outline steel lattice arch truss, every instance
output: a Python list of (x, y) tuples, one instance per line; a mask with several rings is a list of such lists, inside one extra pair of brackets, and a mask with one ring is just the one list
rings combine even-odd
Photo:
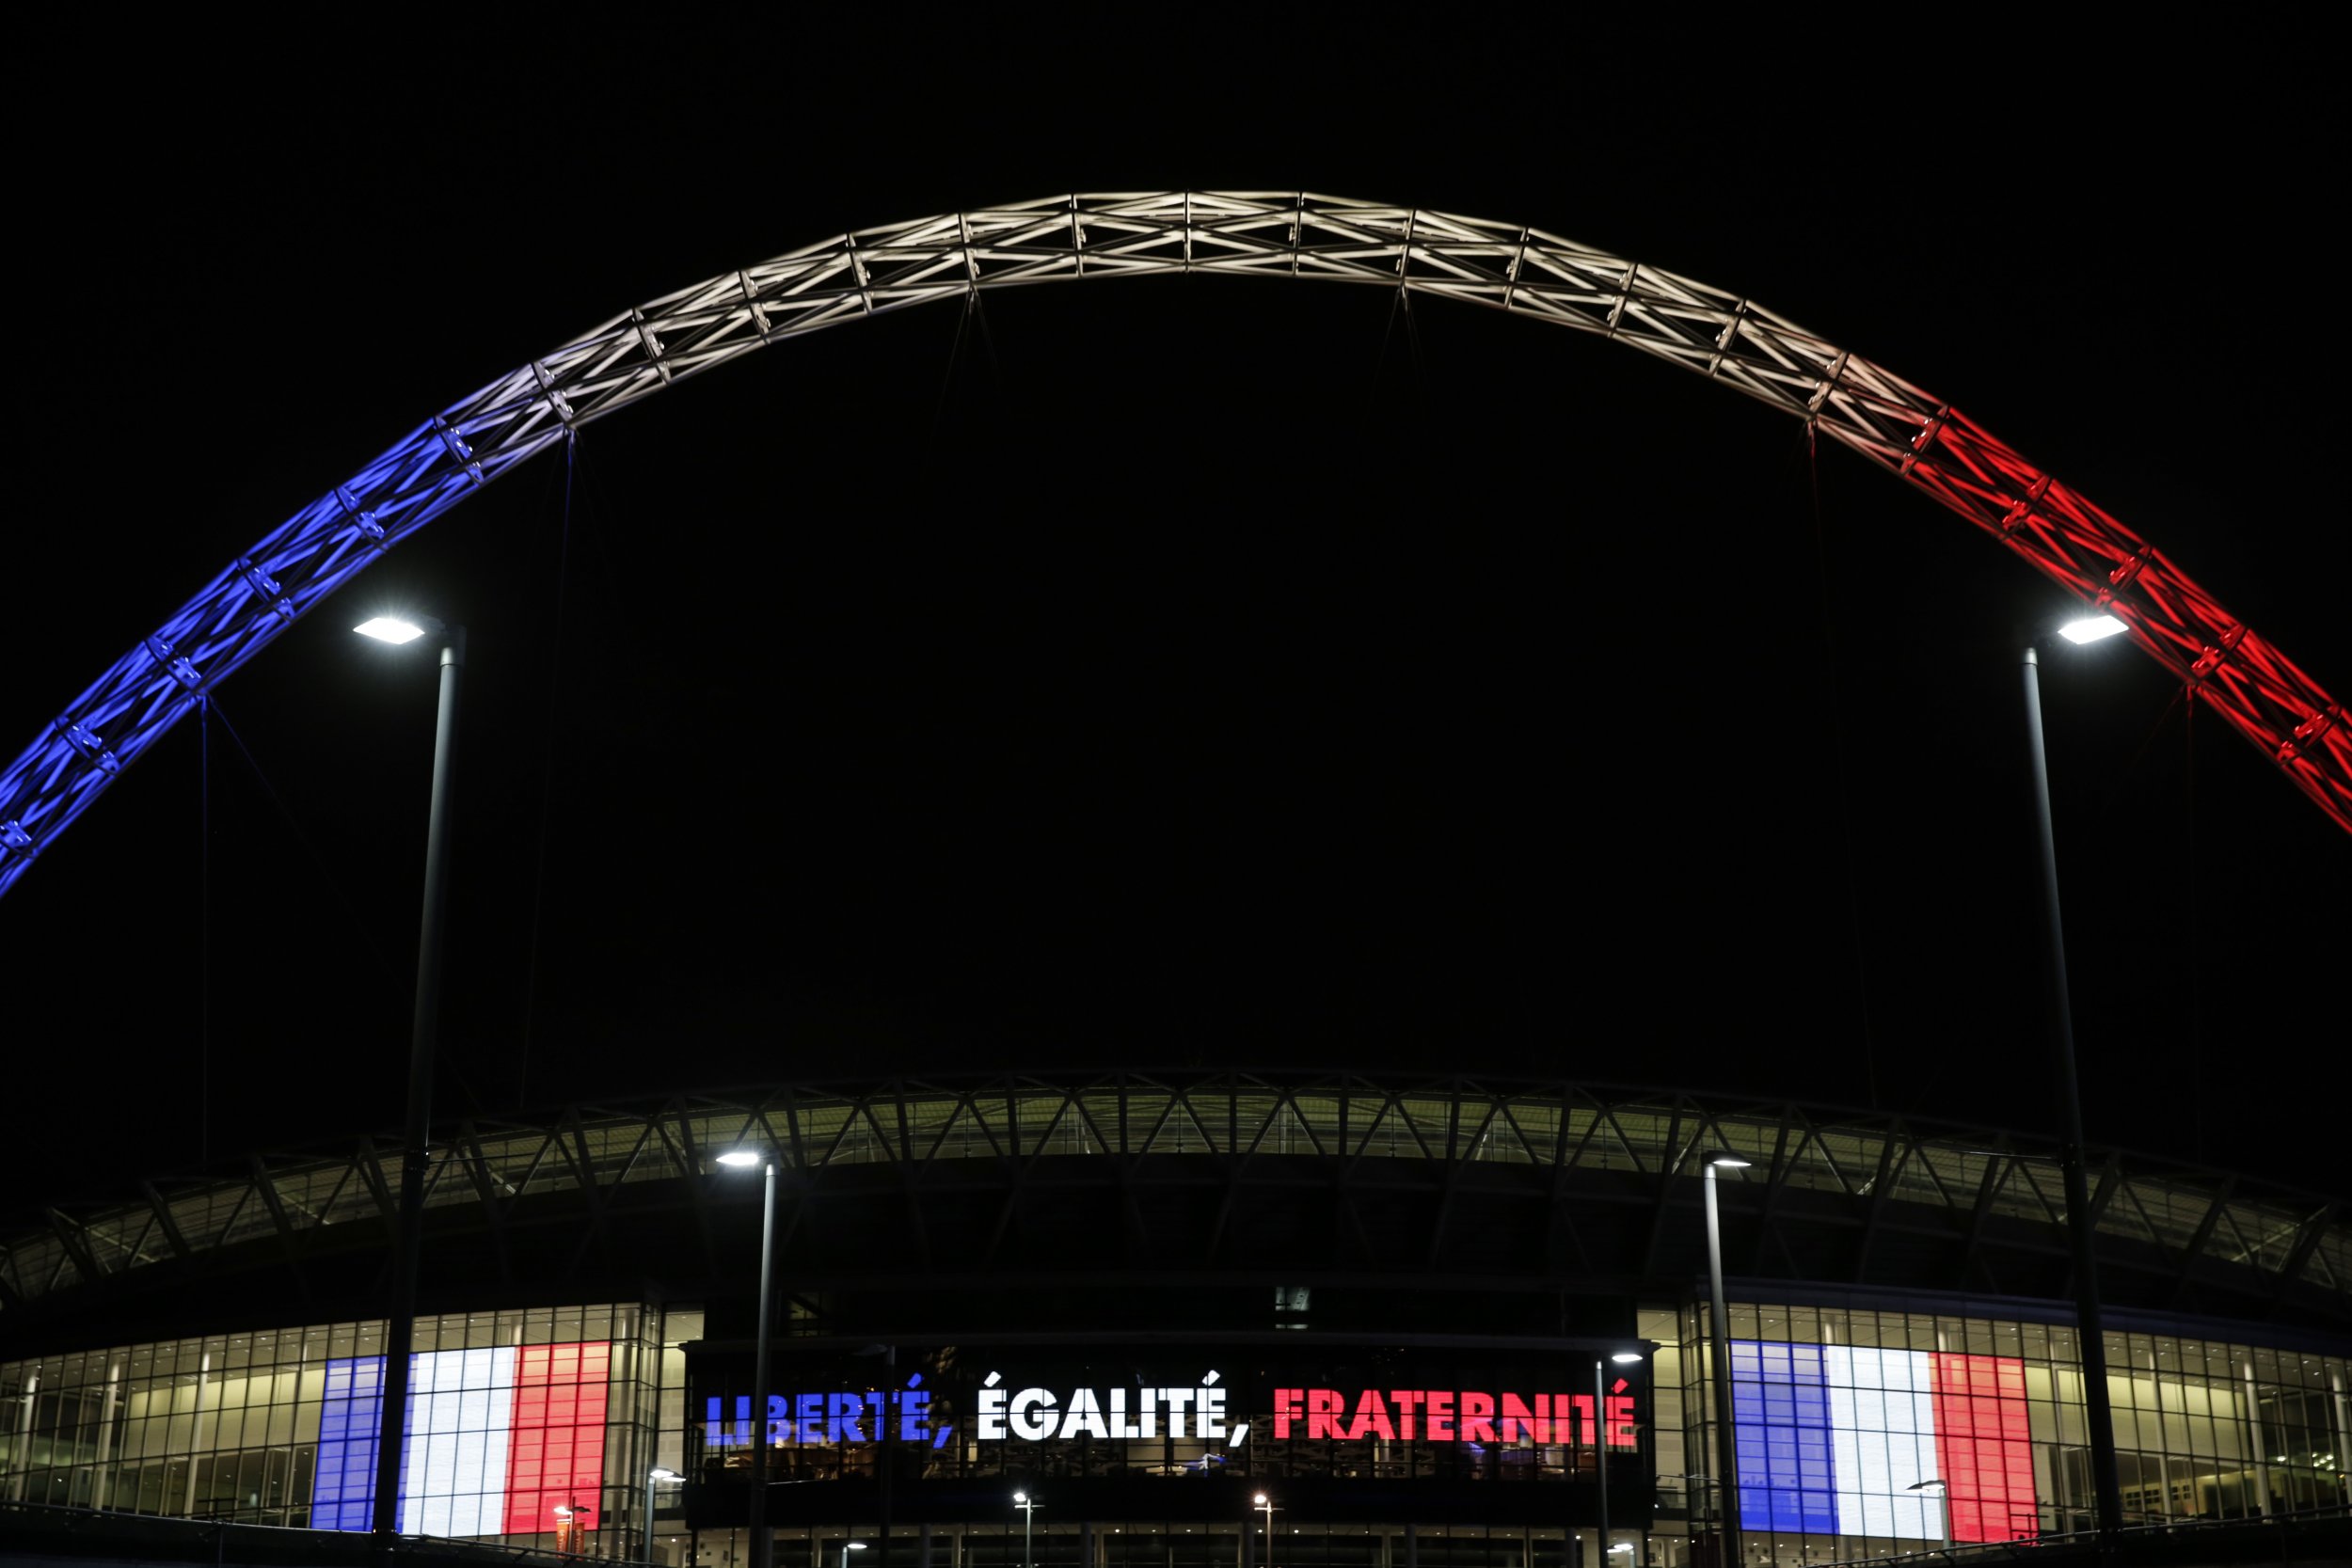
[(588, 422), (780, 339), (983, 289), (1071, 280), (1193, 272), (1378, 285), (1479, 305), (1603, 336), (1687, 368), (1802, 419), (1961, 514), (2078, 598), (2122, 619), (2133, 640), (2261, 750), (2337, 824), (2352, 832), (2352, 731), (2339, 704), (2267, 639), (2241, 623), (2152, 545), (1931, 393), (1733, 293), (1522, 226), (1297, 192), (1075, 194), (882, 226), (835, 237), (681, 290), (623, 313), (433, 416), (360, 471), (262, 538), (79, 697), (0, 777), (0, 893), (134, 760), (222, 679), (393, 545), (509, 469)]
[[(2062, 1300), (2069, 1262), (2057, 1145), (2045, 1139), (1871, 1113), (1578, 1084), (1341, 1075), (1100, 1072), (793, 1084), (730, 1094), (564, 1107), (540, 1119), (457, 1121), (442, 1140), (427, 1195), (430, 1250), (445, 1300), (515, 1289), (636, 1290), (651, 1279), (687, 1290), (744, 1275), (757, 1251), (757, 1182), (721, 1170), (714, 1156), (747, 1144), (777, 1151), (781, 1265), (803, 1289), (1030, 1279), (1041, 1285), (1386, 1282), (1500, 1291), (1636, 1291), (1685, 1299), (1705, 1267), (1698, 1211), (1703, 1156), (1728, 1148), (1755, 1162), (1724, 1180), (1731, 1271), (1776, 1289), (1880, 1290)], [(380, 1294), (399, 1167), (398, 1139), (389, 1136), (251, 1158), (237, 1171), (143, 1183), (115, 1201), (45, 1211), (42, 1227), (0, 1239), (0, 1333), (18, 1344), (82, 1335), (109, 1317), (187, 1324), (292, 1298), (364, 1316)], [(2091, 1151), (2102, 1289), (2115, 1307), (2346, 1332), (2352, 1325), (2352, 1235), (2336, 1202), (2126, 1153)]]

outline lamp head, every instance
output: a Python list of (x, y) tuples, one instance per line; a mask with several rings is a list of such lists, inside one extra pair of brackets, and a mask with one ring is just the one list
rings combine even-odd
[(1253, 1496), (1253, 1506), (1263, 1507), (1268, 1505), (1269, 1499), (1265, 1494), (1260, 1493)]
[(1017, 1491), (1013, 1496), (1013, 1499), (1016, 1504), (1026, 1504), (1029, 1500), (1027, 1494), (1024, 1491)]
[(1707, 1164), (1709, 1168), (1746, 1168), (1752, 1166), (1753, 1162), (1728, 1151), (1718, 1151), (1708, 1156)]
[(756, 1150), (739, 1148), (728, 1150), (716, 1156), (717, 1163), (734, 1168), (748, 1168), (761, 1164), (762, 1156)]
[(356, 633), (391, 644), (404, 644), (445, 629), (444, 624), (436, 618), (424, 616), (378, 615), (352, 628)]
[(1612, 1354), (1610, 1358), (1615, 1364), (1624, 1365), (1637, 1363), (1645, 1359), (1639, 1352), (1619, 1352)]
[(649, 1479), (659, 1482), (674, 1481), (681, 1479), (677, 1473), (663, 1467), (657, 1467), (649, 1471)]
[(2105, 612), (2070, 621), (2059, 626), (2058, 633), (2072, 642), (2082, 644), (2096, 641), (2128, 630), (2126, 624), (2113, 615)]
[(852, 1541), (845, 1544), (844, 1551), (855, 1551), (866, 1549), (866, 1543)]

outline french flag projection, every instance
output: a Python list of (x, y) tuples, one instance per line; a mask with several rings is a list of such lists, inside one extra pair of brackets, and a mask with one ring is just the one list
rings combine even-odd
[[(1942, 1534), (1941, 1512), (1947, 1505), (1954, 1542), (2004, 1542), (2034, 1536), (2038, 1527), (2023, 1360), (2008, 1356), (1735, 1339), (1731, 1347), (1734, 1418), (1741, 1523), (1748, 1529), (1935, 1540)], [(1944, 1487), (1913, 1491), (1915, 1482), (1941, 1481)]]
[[(448, 1537), (542, 1533), (557, 1528), (556, 1508), (579, 1505), (587, 1528), (600, 1524), (594, 1511), (600, 1494), (611, 1346), (605, 1341), (416, 1353), (412, 1357), (400, 1502), (400, 1532)], [(327, 1362), (312, 1503), (312, 1528), (355, 1530), (371, 1528), (384, 1368), (381, 1355), (334, 1359)]]

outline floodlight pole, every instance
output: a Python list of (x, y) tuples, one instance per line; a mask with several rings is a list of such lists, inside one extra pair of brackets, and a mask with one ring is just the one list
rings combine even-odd
[(1015, 1506), (1021, 1509), (1025, 1514), (1023, 1568), (1034, 1568), (1033, 1541), (1033, 1515), (1038, 1501), (1025, 1491), (1014, 1494)]
[(1734, 1430), (1734, 1403), (1728, 1339), (1729, 1328), (1723, 1268), (1715, 1161), (1709, 1159), (1703, 1169), (1712, 1319), (1709, 1335), (1711, 1362), (1717, 1396), (1715, 1458), (1721, 1511), (1722, 1568), (1741, 1568), (1741, 1538)]
[(1939, 1478), (1930, 1478), (1911, 1484), (1906, 1491), (1918, 1492), (1931, 1487), (1937, 1489), (1937, 1503), (1939, 1511), (1939, 1535), (1941, 1550), (1948, 1554), (1953, 1548), (1947, 1482)]
[(1610, 1568), (1610, 1528), (1608, 1484), (1605, 1379), (1603, 1360), (1597, 1358), (1594, 1365), (1594, 1412), (1598, 1498), (1598, 1568)]
[(659, 1481), (679, 1480), (675, 1473), (656, 1465), (647, 1472), (644, 1523), (642, 1561), (650, 1564), (654, 1560), (655, 1539), (655, 1514), (657, 1500), (656, 1488)]
[(2045, 751), (2035, 647), (2029, 641), (2023, 650), (2023, 685), (2040, 854), (2046, 995), (2063, 1122), (2062, 1169), (2078, 1324), (2078, 1356), (2083, 1382), (2099, 1536), (2110, 1542), (2121, 1522), (2121, 1500), (2114, 1431), (2105, 1366), (2103, 1319), (2096, 1275), (2093, 1217), (2090, 1201)]
[(393, 1307), (389, 1318), (383, 1373), (372, 1525), (376, 1543), (388, 1550), (400, 1527), (399, 1488), (405, 1463), (405, 1418), (421, 1247), (422, 1212), (429, 1150), (429, 1120), (442, 968), (451, 799), (460, 681), (466, 659), (466, 628), (453, 625), (442, 628), (437, 725), (398, 1213)]
[(771, 1150), (765, 1162), (760, 1275), (757, 1302), (752, 1432), (754, 1443), (750, 1481), (749, 1520), (750, 1538), (749, 1568), (772, 1568), (772, 1544), (767, 1529), (767, 1465), (770, 1443), (768, 1413), (770, 1367), (770, 1338), (772, 1316), (772, 1252), (776, 1183), (776, 1160)]

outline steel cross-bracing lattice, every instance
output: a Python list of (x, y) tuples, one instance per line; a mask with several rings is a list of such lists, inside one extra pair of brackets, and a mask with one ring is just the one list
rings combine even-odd
[[(750, 1189), (714, 1178), (714, 1154), (752, 1143), (775, 1151), (785, 1211), (803, 1253), (819, 1232), (834, 1269), (1074, 1268), (1235, 1269), (1275, 1257), (1285, 1269), (1500, 1267), (1687, 1286), (1699, 1155), (1727, 1149), (1752, 1162), (1733, 1180), (1742, 1276), (2031, 1295), (2060, 1278), (2067, 1256), (2059, 1148), (2045, 1137), (1873, 1112), (1583, 1083), (1189, 1071), (1023, 1072), (768, 1085), (731, 1092), (565, 1105), (533, 1117), (455, 1118), (427, 1183), (426, 1210), (478, 1241), (455, 1254), (503, 1276), (588, 1267), (588, 1250), (606, 1245), (641, 1280), (658, 1254), (705, 1277), (718, 1209)], [(0, 1333), (71, 1322), (127, 1287), (167, 1291), (231, 1268), (320, 1270), (355, 1256), (376, 1280), (399, 1169), (398, 1141), (380, 1136), (253, 1156), (239, 1165), (126, 1186), (103, 1200), (47, 1208), (24, 1229), (0, 1233)], [(2140, 1307), (2261, 1317), (2287, 1309), (2352, 1322), (2352, 1235), (2340, 1202), (2120, 1150), (2093, 1150), (2093, 1213), (2108, 1285)], [(1092, 1227), (1088, 1250), (1041, 1262), (1074, 1215)]]
[(2260, 749), (2338, 825), (2352, 832), (2352, 729), (2341, 705), (2268, 640), (2237, 620), (2148, 542), (1927, 391), (1733, 293), (1523, 226), (1300, 192), (1073, 194), (860, 230), (721, 276), (630, 309), (446, 408), (260, 541), (119, 660), (0, 775), (0, 894), (108, 784), (217, 683), (410, 532), (577, 427), (771, 341), (981, 289), (1088, 278), (1191, 272), (1381, 285), (1482, 305), (1622, 341), (1797, 416), (1960, 513), (2078, 598), (2124, 621), (2132, 639)]

